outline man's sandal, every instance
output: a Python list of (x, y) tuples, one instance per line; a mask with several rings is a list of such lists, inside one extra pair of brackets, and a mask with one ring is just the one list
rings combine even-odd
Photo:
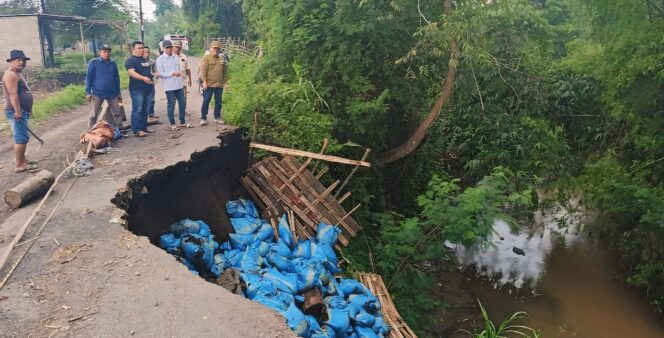
[(180, 127), (176, 126), (178, 125), (173, 124), (169, 126), (171, 127), (170, 128), (174, 131), (179, 131), (180, 129)]
[(191, 124), (187, 123), (183, 123), (185, 124), (180, 124), (180, 127), (185, 128), (194, 128)]
[(39, 162), (39, 160), (27, 160), (27, 163), (30, 165), (37, 165)]
[(21, 168), (15, 168), (14, 171), (15, 173), (28, 172), (32, 172), (30, 173), (36, 172), (39, 168), (38, 166), (33, 164), (30, 164), (25, 167)]
[(146, 137), (148, 134), (147, 133), (143, 131), (140, 131), (136, 133), (135, 132), (134, 136), (139, 137)]

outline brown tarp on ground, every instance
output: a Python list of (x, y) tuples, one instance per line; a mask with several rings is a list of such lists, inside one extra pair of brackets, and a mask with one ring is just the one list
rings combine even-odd
[(80, 142), (82, 143), (87, 142), (91, 143), (95, 148), (99, 148), (111, 143), (114, 140), (115, 134), (113, 127), (107, 122), (102, 120), (96, 123), (92, 128), (92, 129), (80, 135)]

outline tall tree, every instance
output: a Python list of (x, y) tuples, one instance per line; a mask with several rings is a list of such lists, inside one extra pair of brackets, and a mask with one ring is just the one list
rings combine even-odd
[(159, 17), (164, 15), (169, 12), (177, 9), (177, 7), (173, 0), (152, 0), (155, 5), (155, 8), (154, 13), (155, 17)]

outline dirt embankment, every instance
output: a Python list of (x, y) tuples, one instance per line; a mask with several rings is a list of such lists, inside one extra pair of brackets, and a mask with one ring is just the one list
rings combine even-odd
[[(109, 222), (120, 217), (120, 211), (109, 202), (130, 179), (136, 179), (148, 171), (162, 169), (190, 159), (191, 155), (219, 145), (218, 135), (225, 127), (211, 125), (173, 132), (164, 124), (155, 126), (156, 133), (144, 138), (132, 137), (118, 141), (111, 153), (93, 158), (96, 167), (91, 176), (78, 178), (52, 219), (0, 293), (0, 336), (40, 336), (62, 335), (91, 337), (156, 336), (289, 337), (294, 336), (277, 313), (194, 276), (171, 256), (151, 244), (146, 237), (138, 237), (120, 226)], [(39, 160), (42, 167), (58, 173), (68, 156), (72, 161), (74, 151), (79, 149), (78, 136), (87, 126), (88, 106), (65, 112), (41, 124), (36, 130), (46, 143), (40, 150), (31, 142), (27, 156)], [(9, 210), (3, 205), (0, 209), (0, 251), (13, 237), (16, 230), (34, 210), (35, 203), (18, 210)], [(4, 136), (0, 142), (0, 190), (4, 191), (22, 180), (27, 174), (13, 174), (11, 143)], [(32, 239), (35, 230), (61, 197), (72, 179), (62, 180), (38, 217), (23, 238)], [(190, 111), (196, 112), (199, 98), (190, 95)], [(164, 101), (158, 99), (157, 108), (164, 122)], [(12, 263), (26, 246), (18, 246), (10, 259)], [(155, 210), (168, 211), (169, 206), (154, 205)], [(174, 192), (165, 191), (164, 202)], [(204, 175), (191, 171), (189, 175)], [(195, 113), (189, 118), (195, 122)]]

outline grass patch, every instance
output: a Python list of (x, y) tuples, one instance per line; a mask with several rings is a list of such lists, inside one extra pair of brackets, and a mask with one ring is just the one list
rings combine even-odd
[(33, 121), (38, 122), (64, 109), (68, 109), (76, 107), (85, 103), (84, 87), (80, 85), (70, 85), (53, 95), (41, 100), (35, 101), (33, 108), (33, 113), (32, 117)]

